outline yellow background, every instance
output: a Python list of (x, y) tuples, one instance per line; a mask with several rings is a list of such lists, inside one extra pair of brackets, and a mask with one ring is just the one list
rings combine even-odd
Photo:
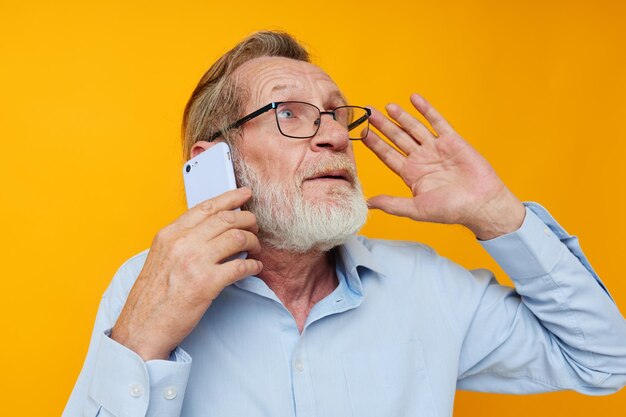
[[(25, 1), (0, 4), (0, 186), (2, 281), (1, 305), (3, 374), (0, 383), (4, 399), (3, 416), (59, 416), (81, 367), (100, 296), (120, 263), (149, 245), (154, 234), (183, 211), (179, 128), (183, 107), (200, 76), (218, 56), (255, 29), (278, 28), (290, 31), (308, 45), (318, 63), (332, 75), (354, 104), (382, 106), (391, 100), (407, 106), (409, 92), (423, 93), (490, 162), (520, 199), (540, 201), (570, 232), (579, 235), (584, 249), (624, 312), (626, 293), (623, 272), (626, 226), (623, 220), (626, 136), (626, 10), (622, 1), (419, 1), (210, 1), (161, 2), (152, 0), (131, 2)], [(600, 413), (605, 417), (625, 415), (626, 392), (599, 398), (567, 393), (518, 397), (459, 392), (454, 416), (583, 416)], [(423, 241), (467, 267), (490, 267), (506, 282), (510, 281), (462, 227), (421, 224), (373, 212), (364, 232), (368, 236)], [(357, 159), (366, 194), (405, 192), (403, 187), (361, 144), (356, 144)]]

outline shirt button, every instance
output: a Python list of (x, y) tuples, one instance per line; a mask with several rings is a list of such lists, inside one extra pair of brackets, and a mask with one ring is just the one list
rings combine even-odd
[(544, 233), (548, 236), (550, 235), (550, 229), (546, 227), (546, 228), (543, 229)]
[(166, 388), (163, 394), (164, 398), (168, 400), (171, 400), (177, 397), (177, 392), (176, 388), (172, 387), (167, 387), (169, 388)]
[(137, 398), (143, 395), (144, 391), (143, 387), (139, 384), (131, 384), (129, 388), (129, 392), (130, 396)]
[(304, 369), (304, 363), (300, 360), (298, 359), (295, 363), (295, 367), (297, 371), (302, 372)]

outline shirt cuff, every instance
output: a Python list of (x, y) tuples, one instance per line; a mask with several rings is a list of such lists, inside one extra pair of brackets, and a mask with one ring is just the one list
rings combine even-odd
[(524, 202), (526, 209), (526, 216), (522, 225), (518, 230), (490, 240), (479, 242), (511, 278), (519, 280), (526, 279), (550, 273), (558, 261), (561, 253), (565, 249), (569, 250), (589, 272), (603, 289), (608, 292), (581, 249), (576, 236), (569, 235), (550, 214), (544, 207), (534, 202)]
[(97, 352), (93, 376), (89, 388), (89, 396), (95, 401), (114, 415), (135, 416), (150, 416), (154, 413), (160, 416), (179, 416), (181, 409), (191, 366), (191, 358), (182, 348), (177, 348), (170, 356), (170, 360), (155, 360), (145, 361), (137, 354), (109, 337), (111, 330), (107, 330), (101, 337)]

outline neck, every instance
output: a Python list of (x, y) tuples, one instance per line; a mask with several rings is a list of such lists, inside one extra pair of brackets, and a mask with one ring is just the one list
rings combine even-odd
[(337, 287), (338, 283), (335, 271), (335, 261), (331, 251), (323, 252), (314, 250), (304, 253), (296, 253), (270, 248), (262, 244), (262, 252), (250, 257), (259, 260), (263, 263), (263, 269), (258, 277), (264, 281), (274, 292), (296, 320), (299, 329), (301, 332), (312, 307), (319, 301), (328, 295)]

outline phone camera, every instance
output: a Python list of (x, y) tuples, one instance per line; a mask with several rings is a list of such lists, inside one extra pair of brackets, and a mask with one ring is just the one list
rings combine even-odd
[(189, 173), (191, 170), (191, 165), (187, 164), (189, 165), (186, 165), (185, 170), (186, 173)]

